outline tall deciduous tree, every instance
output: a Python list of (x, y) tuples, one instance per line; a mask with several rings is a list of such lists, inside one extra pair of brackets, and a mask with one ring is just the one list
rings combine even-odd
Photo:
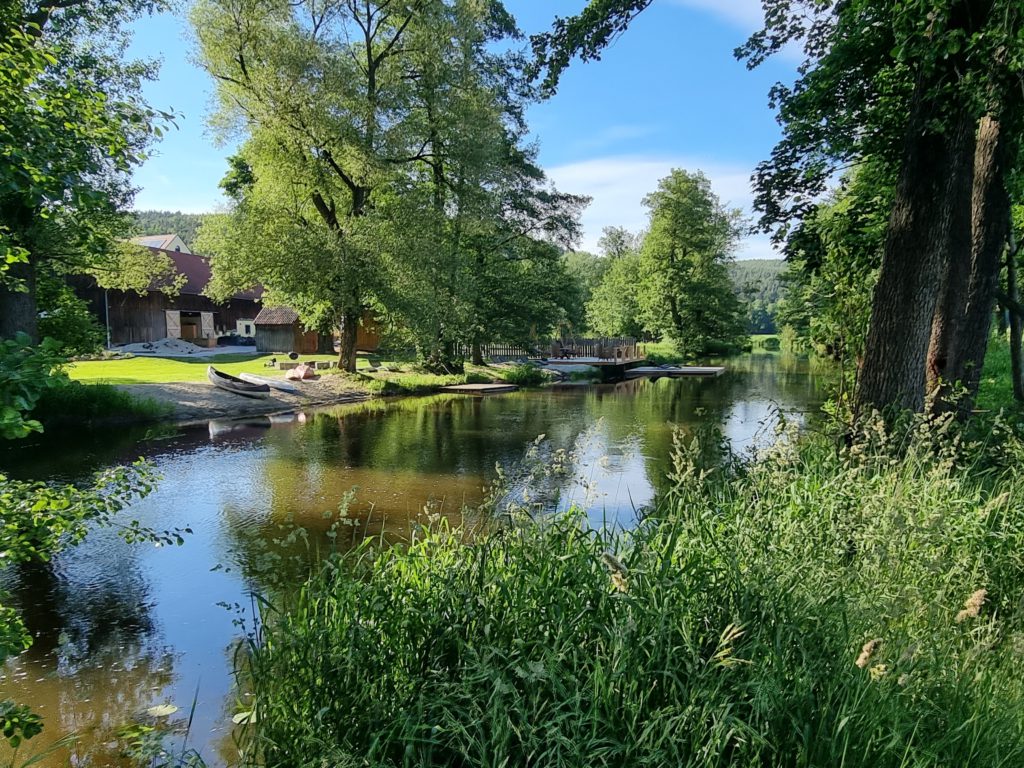
[(894, 191), (889, 166), (869, 161), (860, 164), (843, 178), (838, 188), (823, 201), (790, 232), (784, 248), (789, 267), (786, 278), (789, 288), (780, 311), (780, 323), (792, 327), (803, 346), (842, 362), (857, 363), (863, 354), (870, 319), (871, 299), (881, 261), (885, 232)]
[(672, 338), (684, 351), (695, 354), (711, 349), (735, 345), (744, 332), (740, 303), (727, 269), (740, 234), (741, 217), (738, 210), (726, 209), (711, 189), (710, 180), (702, 173), (673, 170), (643, 202), (650, 211), (650, 227), (641, 247), (639, 305), (645, 328), (652, 333)]
[(766, 26), (742, 50), (753, 66), (785, 44), (802, 38), (808, 57), (796, 86), (773, 91), (784, 126), (784, 138), (758, 173), (759, 203), (769, 226), (797, 221), (838, 164), (867, 155), (894, 168), (896, 183), (858, 389), (860, 409), (890, 407), (921, 409), (925, 401), (926, 382), (961, 380), (975, 392), (988, 333), (999, 254), (1006, 235), (1003, 197), (1009, 169), (1005, 125), (1019, 120), (1022, 9), (1018, 3), (983, 0), (944, 0), (915, 4), (894, 4), (868, 0), (820, 4), (798, 15), (787, 1), (766, 3)]
[[(260, 220), (262, 233), (277, 237), (242, 242), (202, 240), (215, 258), (215, 268), (224, 269), (226, 259), (243, 260), (248, 249), (263, 248), (293, 262), (278, 271), (258, 275), (272, 293), (297, 305), (309, 324), (327, 316), (341, 334), (340, 364), (354, 371), (357, 324), (374, 294), (377, 279), (388, 270), (380, 253), (366, 247), (366, 237), (373, 238), (375, 193), (388, 182), (396, 168), (421, 158), (429, 150), (421, 132), (414, 131), (414, 80), (422, 74), (415, 64), (416, 47), (409, 41), (428, 21), (423, 12), (430, 0), (407, 2), (333, 2), (296, 4), (274, 0), (202, 0), (191, 10), (200, 62), (215, 79), (220, 108), (213, 119), (224, 135), (239, 134), (247, 140), (242, 154), (254, 178), (243, 202), (233, 213), (238, 232), (245, 230), (247, 219)], [(295, 238), (291, 255), (284, 234)], [(293, 279), (305, 269), (305, 279)]]
[[(545, 263), (522, 255), (539, 252), (522, 239), (573, 236), (580, 200), (551, 191), (530, 152), (521, 149), (523, 104), (529, 93), (517, 53), (495, 53), (495, 44), (519, 33), (499, 1), (329, 2), (314, 7), (270, 1), (242, 4), (226, 0), (205, 0), (192, 12), (203, 63), (217, 80), (222, 107), (215, 120), (247, 137), (240, 162), (225, 181), (237, 198), (229, 216), (204, 227), (199, 246), (211, 252), (221, 288), (260, 281), (274, 297), (297, 306), (308, 323), (332, 322), (342, 334), (341, 365), (354, 371), (355, 324), (368, 305), (410, 329), (426, 359), (447, 366), (456, 342), (483, 341), (494, 334), (485, 307), (494, 305), (495, 290), (514, 291), (524, 263)], [(252, 220), (268, 239), (244, 238)], [(250, 258), (255, 247), (267, 250), (267, 256)]]
[(645, 331), (642, 321), (639, 302), (641, 261), (639, 251), (623, 251), (614, 258), (609, 257), (610, 263), (601, 280), (594, 290), (587, 307), (589, 326), (597, 333), (604, 336), (623, 336), (640, 337)]
[(650, 225), (642, 241), (620, 228), (607, 229), (601, 243), (610, 264), (588, 307), (591, 324), (601, 334), (651, 335), (673, 339), (685, 352), (695, 355), (712, 350), (736, 345), (743, 333), (742, 308), (728, 270), (740, 231), (740, 212), (723, 207), (704, 173), (673, 170), (643, 202), (650, 212)]
[(1016, 400), (1024, 402), (1024, 307), (1022, 307), (1018, 275), (1019, 261), (1021, 253), (1021, 243), (1024, 238), (1024, 206), (1018, 205), (1012, 210), (1011, 233), (1006, 258), (1007, 280), (1007, 302), (1009, 313), (1009, 338), (1011, 362), (1012, 391)]

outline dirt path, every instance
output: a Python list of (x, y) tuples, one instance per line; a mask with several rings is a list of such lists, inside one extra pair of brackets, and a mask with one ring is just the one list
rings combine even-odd
[(288, 411), (308, 407), (366, 400), (370, 396), (355, 389), (341, 377), (323, 376), (319, 380), (297, 383), (303, 393), (296, 395), (272, 389), (270, 397), (257, 399), (234, 394), (220, 389), (206, 382), (120, 385), (119, 388), (139, 398), (147, 398), (168, 404), (172, 410), (166, 419), (178, 422), (204, 421), (209, 419)]

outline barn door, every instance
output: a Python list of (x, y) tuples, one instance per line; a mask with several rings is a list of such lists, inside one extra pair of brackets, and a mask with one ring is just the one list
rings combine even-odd
[(201, 336), (205, 338), (212, 338), (216, 335), (214, 325), (214, 317), (212, 312), (200, 312), (201, 328)]
[(166, 310), (165, 313), (168, 338), (181, 338), (181, 328), (180, 311), (174, 310)]

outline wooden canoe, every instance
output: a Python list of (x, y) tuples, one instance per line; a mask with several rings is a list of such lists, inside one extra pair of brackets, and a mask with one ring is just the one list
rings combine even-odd
[(270, 388), (267, 384), (254, 384), (217, 370), (212, 366), (208, 366), (207, 373), (210, 383), (217, 387), (232, 393), (255, 398), (263, 398), (269, 396)]
[(271, 378), (249, 373), (240, 373), (239, 378), (244, 381), (251, 384), (260, 384), (268, 386), (273, 389), (277, 389), (281, 391), (293, 394), (300, 393), (297, 386), (287, 381)]

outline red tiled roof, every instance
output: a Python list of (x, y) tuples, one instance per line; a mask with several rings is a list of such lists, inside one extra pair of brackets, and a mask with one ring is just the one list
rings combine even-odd
[[(170, 257), (178, 272), (186, 277), (186, 283), (180, 288), (180, 293), (190, 295), (202, 295), (212, 276), (211, 266), (207, 257), (197, 254), (174, 251), (159, 248), (149, 247), (152, 252), (165, 254)], [(252, 289), (234, 294), (231, 298), (246, 300), (259, 300), (263, 294), (262, 286), (257, 286)], [(156, 281), (150, 286), (150, 290), (157, 290), (167, 285), (167, 281)]]

